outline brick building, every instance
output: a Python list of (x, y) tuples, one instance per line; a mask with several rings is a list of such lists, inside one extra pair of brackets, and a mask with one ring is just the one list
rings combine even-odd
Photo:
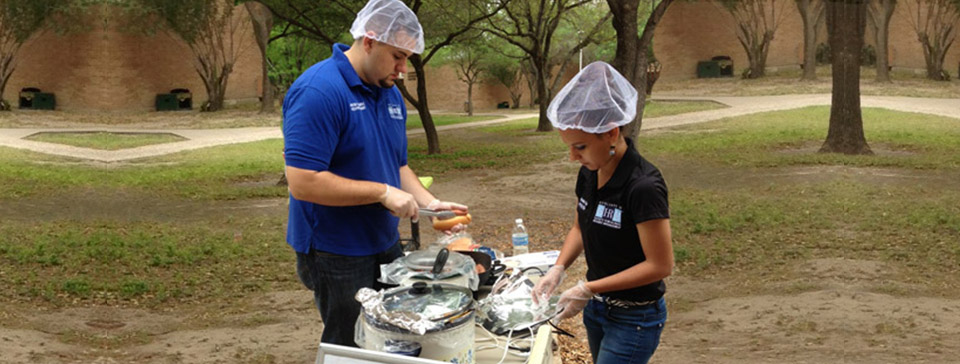
[[(678, 1), (671, 4), (654, 35), (654, 50), (658, 59), (663, 65), (661, 80), (673, 80), (696, 78), (697, 62), (721, 55), (732, 57), (735, 69), (734, 74), (738, 76), (749, 64), (746, 53), (735, 36), (733, 17), (718, 4), (707, 1)], [(925, 74), (925, 62), (921, 45), (909, 20), (908, 1), (912, 4), (914, 0), (906, 0), (897, 5), (890, 24), (889, 41), (889, 65), (896, 70), (906, 70)], [(772, 41), (766, 66), (773, 70), (789, 68), (798, 69), (803, 62), (803, 24), (794, 1), (777, 0), (782, 6), (784, 18)], [(953, 76), (957, 76), (957, 68), (960, 61), (960, 47), (953, 46), (945, 58), (944, 69)], [(868, 25), (865, 40), (867, 44), (874, 45), (874, 36)], [(823, 26), (818, 37), (818, 43), (827, 43), (827, 37)]]
[[(23, 45), (18, 57), (18, 67), (6, 87), (4, 97), (15, 105), (18, 92), (26, 86), (57, 94), (57, 109), (71, 111), (153, 111), (155, 94), (185, 87), (193, 92), (195, 109), (206, 99), (205, 89), (191, 62), (192, 54), (184, 42), (162, 33), (152, 36), (130, 34), (111, 29), (97, 28), (86, 33), (61, 36), (49, 32), (36, 36)], [(706, 1), (680, 1), (672, 4), (658, 28), (654, 39), (655, 53), (663, 65), (661, 81), (695, 78), (697, 62), (721, 55), (732, 57), (736, 76), (748, 65), (747, 58), (734, 33), (732, 17), (717, 5)], [(784, 20), (773, 39), (767, 62), (768, 69), (798, 68), (802, 61), (802, 23), (795, 4), (787, 0), (777, 0), (783, 2)], [(229, 79), (226, 97), (228, 101), (256, 101), (260, 94), (260, 57), (252, 31), (241, 32), (243, 50)], [(923, 73), (925, 66), (922, 50), (908, 18), (907, 7), (900, 3), (891, 21), (890, 42), (890, 65), (895, 69), (905, 69)], [(466, 84), (458, 80), (454, 68), (427, 66), (427, 81), (430, 108), (438, 111), (462, 112), (466, 99)], [(497, 84), (481, 83), (474, 86), (473, 100), (476, 110), (492, 109), (501, 102), (510, 100), (509, 91)], [(955, 77), (960, 59), (960, 46), (954, 46), (947, 56), (943, 67)], [(522, 106), (530, 103), (524, 80)], [(574, 63), (565, 77), (572, 77), (577, 67)], [(873, 44), (873, 37), (868, 30), (867, 43)], [(821, 34), (818, 43), (826, 42), (826, 34)], [(246, 12), (241, 5), (237, 10)]]
[[(203, 83), (192, 64), (192, 54), (186, 43), (163, 32), (150, 36), (97, 27), (89, 31), (62, 36), (48, 31), (34, 36), (23, 45), (17, 57), (18, 66), (5, 88), (4, 98), (16, 107), (19, 91), (26, 87), (35, 87), (56, 94), (57, 110), (74, 111), (153, 111), (156, 94), (169, 92), (177, 88), (189, 89), (194, 97), (194, 108), (199, 107), (207, 98)], [(260, 93), (261, 59), (251, 27), (238, 34), (238, 44), (242, 49), (228, 81), (226, 100), (257, 100)], [(246, 12), (245, 6), (238, 6), (235, 13)]]

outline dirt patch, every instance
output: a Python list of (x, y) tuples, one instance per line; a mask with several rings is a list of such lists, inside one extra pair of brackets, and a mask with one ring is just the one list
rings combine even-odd
[[(656, 356), (659, 363), (767, 363), (780, 362), (799, 363), (852, 362), (862, 363), (883, 362), (945, 363), (953, 361), (960, 352), (960, 345), (955, 339), (960, 332), (960, 303), (956, 300), (907, 298), (843, 289), (830, 289), (783, 296), (763, 295), (714, 299), (696, 304), (691, 311), (672, 315), (664, 332), (661, 346)], [(675, 291), (683, 291), (684, 287), (675, 285)]]
[(23, 329), (0, 327), (0, 363), (89, 363), (93, 362), (186, 363), (264, 362), (277, 363), (305, 363), (313, 360), (322, 325), (312, 302), (312, 292), (294, 291), (271, 292), (255, 298), (241, 311), (218, 317), (212, 327), (205, 323), (217, 312), (154, 312), (143, 310), (99, 307), (91, 308), (70, 308), (43, 314), (32, 314), (22, 323)]
[(800, 273), (814, 279), (835, 280), (846, 282), (861, 280), (875, 280), (879, 279), (887, 274), (891, 273), (890, 268), (881, 262), (845, 259), (817, 259), (809, 261), (798, 269)]
[(32, 330), (23, 330), (0, 328), (0, 361), (11, 364), (28, 363), (58, 363), (67, 362), (74, 353), (83, 352), (84, 348), (59, 342), (55, 336)]
[[(918, 153), (904, 148), (882, 143), (870, 143), (870, 150), (877, 156), (906, 156), (917, 155)], [(814, 154), (818, 152), (824, 143), (818, 142), (814, 142), (805, 142), (802, 146), (795, 148), (785, 148), (778, 151), (780, 153), (791, 155), (802, 154)]]

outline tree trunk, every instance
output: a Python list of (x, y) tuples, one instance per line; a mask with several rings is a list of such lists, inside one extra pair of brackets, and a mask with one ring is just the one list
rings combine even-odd
[(537, 102), (538, 96), (536, 93), (536, 88), (535, 81), (536, 77), (534, 74), (533, 67), (529, 65), (530, 60), (526, 60), (522, 62), (521, 68), (525, 79), (527, 84), (529, 95), (529, 108), (533, 109)]
[(752, 79), (765, 77), (765, 66), (770, 42), (773, 38), (771, 33), (767, 32), (763, 35), (763, 39), (759, 44), (755, 44), (751, 46), (748, 52), (749, 69), (750, 69), (749, 73), (746, 78)]
[(617, 35), (617, 47), (612, 66), (628, 79), (638, 92), (637, 111), (634, 121), (623, 127), (623, 136), (634, 138), (638, 136), (642, 125), (642, 118), (647, 94), (647, 69), (649, 62), (646, 51), (651, 43), (655, 30), (670, 4), (674, 0), (663, 0), (658, 3), (645, 24), (642, 34), (638, 36), (637, 12), (640, 0), (606, 0), (613, 16), (612, 23)]
[(820, 150), (821, 153), (873, 154), (865, 140), (860, 102), (860, 60), (864, 39), (867, 0), (827, 0), (826, 10), (828, 34), (832, 57), (832, 73), (833, 85), (831, 111), (827, 138)]
[(875, 31), (875, 40), (877, 57), (876, 70), (876, 81), (881, 82), (891, 82), (889, 71), (889, 47), (888, 43), (889, 35), (889, 24), (895, 3), (891, 0), (881, 0), (883, 8), (882, 18), (877, 19)]
[[(511, 88), (509, 91), (512, 103), (511, 108), (512, 109), (518, 109), (520, 104), (522, 95), (522, 91)], [(513, 86), (516, 87), (520, 87), (518, 86)], [(519, 80), (516, 81), (519, 82)]]
[(201, 107), (201, 111), (206, 112), (210, 112), (219, 111), (223, 109), (224, 102), (224, 98), (223, 94), (216, 91), (208, 91), (211, 90), (215, 90), (217, 86), (213, 85), (211, 86), (207, 86), (209, 98), (206, 104)]
[(472, 94), (473, 82), (467, 82), (468, 87), (467, 98), (467, 112), (468, 116), (473, 116), (473, 111)]
[(7, 103), (3, 98), (7, 84), (14, 69), (13, 65), (12, 67), (14, 55), (6, 55), (0, 56), (0, 111), (10, 111), (15, 103)]
[(20, 47), (19, 45), (14, 45), (4, 54), (0, 54), (0, 110), (5, 111), (11, 110), (13, 103), (9, 104), (5, 103), (3, 97), (7, 85), (16, 67), (14, 60)]
[(925, 33), (921, 39), (923, 44), (924, 58), (925, 56), (927, 78), (936, 81), (945, 81), (949, 79), (943, 71), (943, 67), (944, 59), (949, 48), (949, 44), (946, 48), (941, 47), (936, 40), (930, 40), (928, 36)]
[(273, 87), (268, 76), (267, 55), (267, 48), (270, 37), (270, 32), (273, 26), (273, 18), (272, 13), (266, 6), (259, 2), (251, 1), (244, 4), (251, 17), (255, 37), (261, 56), (261, 84), (262, 92), (260, 113), (270, 113), (275, 112)]
[(414, 54), (408, 58), (410, 62), (413, 66), (417, 76), (417, 98), (415, 99), (409, 92), (406, 87), (405, 82), (398, 82), (397, 86), (403, 95), (418, 111), (428, 144), (428, 154), (437, 154), (441, 152), (437, 131), (429, 109), (426, 96), (427, 92), (426, 87), (426, 74), (424, 65), (420, 54)]
[(875, 38), (877, 60), (876, 67), (876, 81), (881, 82), (890, 82), (889, 47), (889, 24), (896, 6), (896, 0), (879, 0), (876, 2), (870, 2), (868, 9), (868, 13), (872, 21)]
[[(641, 48), (638, 30), (638, 14), (639, 0), (608, 0), (607, 2), (613, 17), (611, 21), (616, 33), (616, 47), (614, 60), (611, 65), (627, 79), (638, 92), (637, 109), (637, 115), (633, 121), (624, 127), (623, 132), (624, 137), (634, 137), (638, 135), (642, 124), (642, 112), (645, 105), (646, 72), (637, 72), (638, 64), (647, 62), (645, 48)], [(642, 87), (640, 78), (644, 78)]]
[(546, 113), (550, 100), (547, 87), (547, 61), (546, 57), (532, 56), (531, 60), (533, 71), (535, 75), (535, 84), (538, 97), (538, 105), (539, 113), (538, 126), (536, 131), (541, 132), (553, 131), (552, 124), (548, 118)]
[(201, 107), (201, 111), (210, 112), (222, 110), (224, 106), (225, 93), (229, 76), (232, 71), (232, 65), (227, 65), (219, 70), (219, 73), (212, 75), (205, 75), (201, 73), (201, 79), (203, 79), (208, 96), (207, 103)]
[(803, 24), (804, 38), (803, 55), (804, 59), (802, 80), (816, 80), (816, 55), (817, 19), (822, 8), (819, 4), (819, 0), (797, 0), (796, 2)]

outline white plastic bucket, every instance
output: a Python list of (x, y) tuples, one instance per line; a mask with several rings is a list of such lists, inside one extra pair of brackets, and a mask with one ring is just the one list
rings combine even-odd
[(419, 343), (422, 349), (419, 357), (446, 362), (468, 364), (474, 364), (474, 354), (473, 350), (475, 335), (473, 313), (471, 313), (469, 319), (463, 320), (457, 325), (421, 335), (394, 332), (378, 328), (368, 323), (366, 317), (361, 314), (362, 319), (364, 341), (361, 347), (370, 350), (383, 351), (387, 341), (406, 341)]

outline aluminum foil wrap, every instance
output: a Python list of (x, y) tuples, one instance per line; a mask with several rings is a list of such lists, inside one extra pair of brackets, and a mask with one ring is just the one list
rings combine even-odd
[[(419, 251), (397, 259), (391, 263), (380, 266), (381, 274), (380, 282), (391, 285), (406, 285), (413, 281), (419, 280), (434, 281), (438, 282), (446, 280), (465, 282), (465, 286), (474, 291), (478, 289), (480, 282), (475, 263), (471, 258), (458, 253), (450, 252), (448, 259), (441, 272), (436, 274), (430, 271), (433, 263), (433, 259), (437, 254), (439, 247), (432, 247), (423, 251)], [(429, 258), (426, 262), (422, 261), (423, 256)]]
[(380, 323), (387, 324), (395, 327), (400, 330), (416, 334), (422, 335), (430, 331), (439, 329), (443, 324), (442, 322), (435, 322), (430, 320), (430, 312), (423, 313), (401, 310), (387, 310), (384, 306), (384, 302), (383, 293), (369, 288), (361, 288), (354, 297), (361, 305), (365, 315)]

